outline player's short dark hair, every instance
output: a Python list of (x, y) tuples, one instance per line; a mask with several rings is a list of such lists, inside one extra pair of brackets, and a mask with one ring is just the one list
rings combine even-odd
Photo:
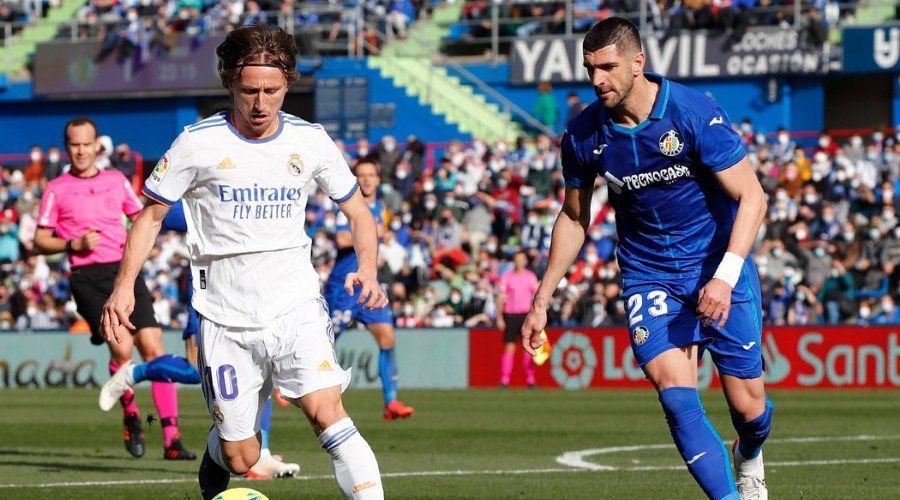
[(374, 166), (376, 171), (376, 175), (380, 176), (381, 170), (381, 166), (376, 156), (372, 154), (360, 157), (359, 157), (351, 169), (353, 174), (357, 176), (357, 169), (359, 165), (366, 164), (370, 164)]
[(297, 49), (293, 37), (280, 28), (264, 25), (254, 25), (236, 29), (228, 34), (223, 42), (217, 47), (216, 52), (219, 59), (218, 64), (218, 71), (224, 88), (228, 88), (240, 75), (245, 66), (268, 66), (275, 67), (281, 70), (289, 86), (299, 77), (296, 67), (296, 61)]
[(615, 45), (620, 53), (631, 51), (638, 52), (642, 52), (642, 46), (639, 32), (636, 26), (628, 20), (620, 17), (610, 17), (595, 24), (590, 28), (585, 37), (583, 43), (583, 52), (594, 52), (610, 45)]
[(70, 120), (65, 124), (63, 134), (63, 143), (66, 147), (68, 144), (68, 131), (70, 127), (80, 126), (85, 125), (90, 125), (94, 129), (95, 135), (95, 139), (99, 136), (97, 127), (94, 121), (89, 118), (81, 116), (82, 117), (77, 117)]

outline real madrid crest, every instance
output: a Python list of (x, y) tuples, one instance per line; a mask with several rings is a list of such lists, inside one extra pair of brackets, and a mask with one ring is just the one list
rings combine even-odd
[(288, 162), (288, 169), (291, 174), (299, 177), (302, 173), (304, 168), (303, 162), (302, 162), (298, 153), (292, 153)]
[(659, 149), (664, 155), (672, 157), (678, 155), (683, 149), (684, 143), (677, 131), (672, 129), (660, 136), (659, 143)]
[(224, 421), (224, 416), (220, 409), (218, 405), (214, 405), (213, 408), (214, 417), (215, 421), (218, 425), (222, 425)]
[(649, 330), (643, 326), (639, 326), (634, 330), (633, 335), (633, 340), (636, 345), (641, 345), (646, 342), (649, 337)]

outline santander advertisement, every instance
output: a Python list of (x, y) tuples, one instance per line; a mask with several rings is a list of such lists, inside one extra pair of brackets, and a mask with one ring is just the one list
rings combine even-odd
[[(900, 389), (900, 327), (811, 326), (807, 327), (773, 327), (763, 329), (762, 350), (766, 368), (766, 379), (768, 387), (793, 389), (812, 388), (835, 388)], [(546, 330), (553, 348), (551, 359), (537, 369), (537, 386), (542, 387), (556, 387), (568, 389), (650, 387), (632, 354), (627, 330), (622, 328), (566, 328)], [(470, 331), (469, 387), (496, 387), (500, 380), (500, 361), (503, 345), (501, 332), (495, 330), (478, 329)], [(720, 385), (710, 355), (704, 355), (699, 366), (699, 386), (703, 388)], [(521, 354), (517, 353), (511, 386), (525, 386)]]

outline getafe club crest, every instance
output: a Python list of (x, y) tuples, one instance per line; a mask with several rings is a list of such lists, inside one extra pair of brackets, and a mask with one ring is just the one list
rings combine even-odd
[(303, 171), (304, 167), (303, 162), (302, 162), (298, 153), (292, 153), (288, 162), (288, 169), (291, 174), (297, 176), (301, 175)]
[(636, 345), (641, 345), (646, 342), (649, 337), (649, 330), (643, 326), (638, 326), (634, 331), (633, 336), (633, 340)]
[(662, 153), (667, 156), (677, 156), (683, 149), (684, 143), (677, 131), (676, 132), (673, 128), (661, 136), (659, 140), (659, 148)]

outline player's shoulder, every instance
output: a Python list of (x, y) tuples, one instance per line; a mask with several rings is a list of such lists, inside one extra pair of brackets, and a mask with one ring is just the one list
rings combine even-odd
[(282, 111), (278, 113), (286, 127), (303, 130), (313, 131), (320, 131), (324, 132), (324, 128), (321, 124), (313, 123), (291, 114)]
[(586, 107), (567, 123), (566, 133), (576, 144), (593, 137), (598, 129), (605, 121), (607, 112), (598, 99)]
[(215, 129), (219, 129), (220, 131), (228, 128), (228, 121), (227, 112), (224, 111), (216, 113), (206, 118), (184, 128), (183, 134), (192, 135), (204, 132), (209, 133)]
[(663, 91), (664, 93), (663, 98), (667, 100), (667, 111), (673, 119), (686, 121), (703, 120), (719, 108), (719, 104), (709, 96), (700, 91), (687, 86), (667, 79), (662, 79), (665, 83)]

